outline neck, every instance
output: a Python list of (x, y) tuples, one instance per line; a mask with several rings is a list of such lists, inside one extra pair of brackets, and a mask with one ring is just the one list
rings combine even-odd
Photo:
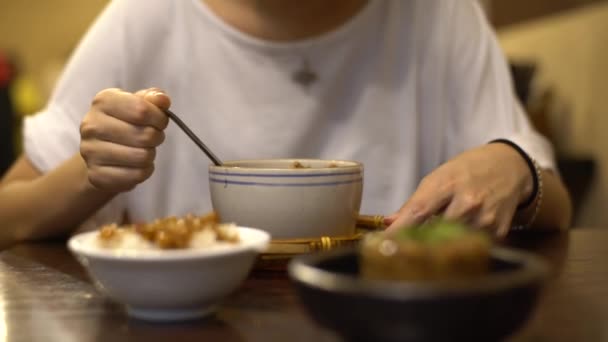
[(275, 41), (291, 41), (304, 39), (320, 35), (336, 28), (342, 25), (358, 13), (366, 4), (368, 0), (242, 0), (203, 0), (212, 11), (228, 24), (243, 32), (258, 38)]

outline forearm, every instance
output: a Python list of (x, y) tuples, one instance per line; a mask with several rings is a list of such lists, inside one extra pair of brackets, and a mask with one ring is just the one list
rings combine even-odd
[[(532, 224), (531, 229), (543, 230), (554, 229), (565, 230), (571, 225), (572, 215), (572, 204), (568, 192), (559, 177), (550, 171), (542, 170), (543, 193), (537, 215)], [(525, 223), (530, 221), (533, 217), (536, 206), (539, 204), (537, 200), (522, 212), (516, 216), (516, 223)]]
[(16, 180), (0, 186), (0, 221), (2, 225), (0, 232), (0, 241), (4, 246), (19, 241), (54, 236), (64, 234), (80, 224), (111, 199), (115, 195), (98, 191), (87, 182), (86, 166), (80, 155), (76, 155), (56, 169), (33, 180)]

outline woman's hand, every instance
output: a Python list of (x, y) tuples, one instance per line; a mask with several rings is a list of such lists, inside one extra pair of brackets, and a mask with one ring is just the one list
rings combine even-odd
[(518, 204), (523, 202), (531, 195), (533, 184), (532, 175), (524, 159), (510, 146), (498, 143), (493, 143), (462, 153), (438, 168), (424, 178), (415, 192), (398, 212), (386, 218), (389, 230), (420, 223), (435, 215), (441, 215), (445, 218), (459, 220), (475, 227), (494, 231), (499, 236), (505, 236), (509, 230)]
[(90, 110), (83, 119), (80, 128), (81, 139), (80, 152), (86, 163), (88, 180), (95, 188), (108, 192), (116, 193), (130, 190), (151, 176), (154, 170), (154, 161), (157, 147), (164, 141), (164, 130), (168, 124), (168, 116), (162, 111), (170, 107), (170, 98), (157, 88), (150, 88), (133, 94), (117, 89), (107, 89), (98, 93), (93, 100)]

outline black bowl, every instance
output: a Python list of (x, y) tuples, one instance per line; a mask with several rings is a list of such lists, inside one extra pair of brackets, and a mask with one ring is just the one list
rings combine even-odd
[(535, 305), (543, 284), (548, 275), (548, 267), (544, 261), (528, 253), (505, 248), (494, 248), (492, 252), (492, 268), (488, 275), (473, 281), (453, 283), (372, 281), (360, 278), (358, 257), (356, 249), (347, 249), (321, 254), (302, 256), (291, 261), (288, 267), (289, 274), (296, 287), (302, 303), (312, 318), (321, 325), (334, 331), (348, 341), (499, 341), (514, 333), (526, 321)]

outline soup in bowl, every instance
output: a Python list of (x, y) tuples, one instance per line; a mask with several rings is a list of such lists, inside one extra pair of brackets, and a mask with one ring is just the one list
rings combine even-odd
[(225, 162), (222, 166), (210, 165), (209, 170), (210, 191), (213, 207), (222, 222), (234, 222), (239, 225), (260, 228), (270, 233), (274, 239), (313, 238), (324, 236), (349, 236), (355, 234), (355, 227), (361, 203), (363, 184), (363, 166), (360, 162), (350, 161), (310, 159), (269, 159), (267, 160), (246, 160)]

